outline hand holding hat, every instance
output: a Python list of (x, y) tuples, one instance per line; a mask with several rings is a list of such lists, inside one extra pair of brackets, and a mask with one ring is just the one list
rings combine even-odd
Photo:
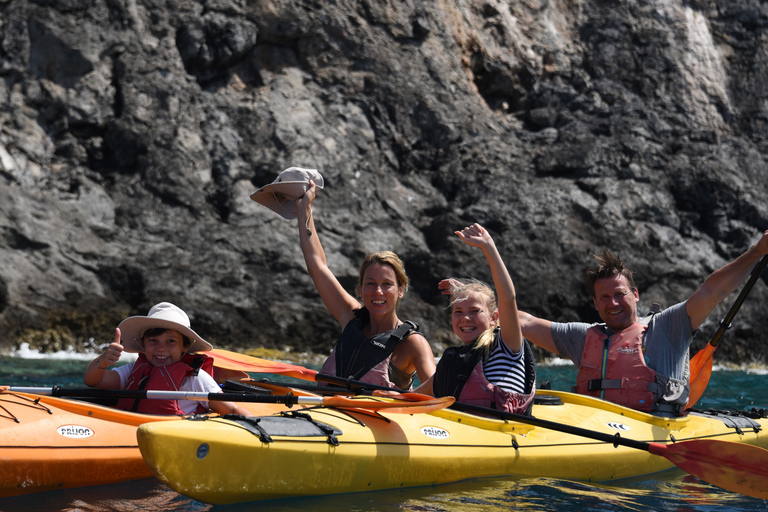
[(255, 201), (269, 208), (287, 219), (293, 219), (297, 217), (297, 200), (303, 196), (309, 188), (310, 183), (314, 183), (321, 190), (325, 184), (323, 178), (317, 170), (291, 167), (281, 172), (273, 182), (262, 187), (249, 197)]

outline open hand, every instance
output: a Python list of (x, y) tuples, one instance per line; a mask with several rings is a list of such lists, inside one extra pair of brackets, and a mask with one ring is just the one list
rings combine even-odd
[(457, 288), (461, 287), (464, 283), (456, 279), (452, 278), (448, 278), (440, 281), (438, 287), (444, 295), (452, 295)]
[(464, 228), (463, 230), (455, 232), (463, 242), (473, 247), (483, 248), (493, 243), (493, 241), (488, 231), (476, 222), (472, 225)]

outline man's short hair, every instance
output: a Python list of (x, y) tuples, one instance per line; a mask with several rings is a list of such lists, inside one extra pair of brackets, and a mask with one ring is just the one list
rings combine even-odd
[(626, 277), (628, 283), (632, 291), (637, 291), (633, 278), (632, 272), (618, 256), (613, 255), (610, 251), (606, 249), (599, 255), (593, 255), (596, 261), (595, 265), (586, 271), (586, 281), (587, 291), (594, 300), (595, 296), (595, 283), (598, 279), (614, 277), (622, 275)]

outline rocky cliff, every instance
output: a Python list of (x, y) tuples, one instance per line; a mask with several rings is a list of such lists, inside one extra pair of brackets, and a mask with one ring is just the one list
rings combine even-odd
[[(336, 0), (0, 0), (0, 346), (11, 347), (25, 341), (45, 349), (109, 342), (116, 322), (166, 299), (189, 311), (194, 329), (220, 348), (268, 347), (327, 353), (340, 330), (323, 306), (305, 270), (295, 224), (250, 200), (248, 195), (289, 166), (318, 168), (327, 182), (315, 203), (315, 219), (333, 271), (351, 291), (362, 256), (376, 250), (394, 250), (403, 258), (412, 281), (400, 314), (419, 323), (437, 353), (454, 342), (438, 281), (445, 276), (491, 278), (481, 252), (464, 246), (452, 232), (476, 220), (491, 230), (516, 284), (520, 308), (553, 320), (596, 319), (581, 280), (593, 254), (610, 247), (634, 268), (644, 311), (655, 301), (667, 306), (687, 298), (710, 273), (743, 251), (768, 227), (768, 37), (768, 9), (758, 0), (474, 0)], [(768, 363), (768, 288), (765, 277), (754, 288), (716, 355), (719, 361)], [(711, 316), (694, 341), (694, 350), (706, 343), (735, 297), (731, 297)]]

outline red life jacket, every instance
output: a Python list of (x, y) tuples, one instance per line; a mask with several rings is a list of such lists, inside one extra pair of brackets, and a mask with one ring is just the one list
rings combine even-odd
[[(209, 374), (213, 375), (213, 358), (203, 354), (185, 354), (178, 362), (165, 366), (153, 366), (147, 359), (144, 353), (140, 353), (138, 358), (134, 365), (126, 383), (126, 390), (145, 390), (178, 391), (184, 378), (188, 376), (196, 376), (201, 368)], [(148, 414), (167, 415), (182, 415), (187, 414), (179, 408), (178, 400), (142, 399), (123, 398), (119, 400), (115, 408)], [(198, 404), (196, 413), (204, 413), (208, 411), (202, 404)]]
[(637, 323), (609, 337), (598, 324), (587, 331), (581, 363), (577, 376), (577, 383), (572, 390), (577, 393), (593, 396), (638, 410), (649, 412), (654, 411), (655, 393), (659, 387), (656, 381), (656, 372), (647, 366), (644, 355), (643, 338), (648, 325)]

